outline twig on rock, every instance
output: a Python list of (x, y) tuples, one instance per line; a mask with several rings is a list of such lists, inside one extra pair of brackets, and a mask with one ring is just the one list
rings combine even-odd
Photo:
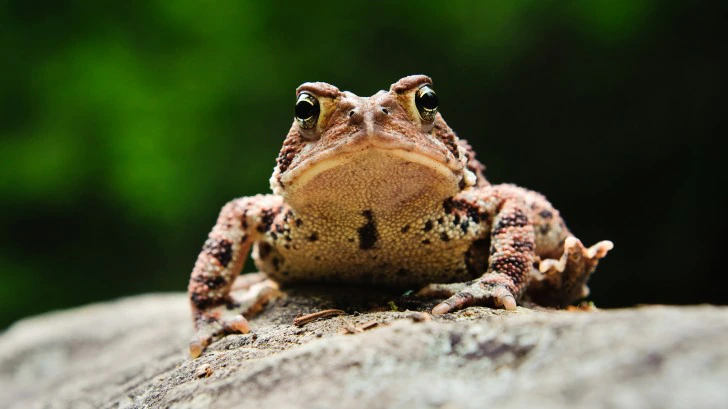
[(346, 313), (342, 310), (332, 309), (325, 310), (297, 317), (294, 319), (293, 324), (298, 327), (301, 327), (309, 323), (319, 319), (328, 317), (342, 315)]

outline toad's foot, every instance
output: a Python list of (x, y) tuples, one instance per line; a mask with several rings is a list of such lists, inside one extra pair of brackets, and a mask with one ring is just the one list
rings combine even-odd
[(487, 274), (476, 280), (466, 283), (440, 284), (431, 284), (424, 288), (418, 292), (418, 296), (438, 298), (449, 297), (444, 301), (433, 308), (432, 315), (440, 315), (472, 305), (488, 305), (505, 308), (507, 310), (512, 310), (516, 309), (516, 298), (508, 289), (504, 283), (499, 283), (500, 279), (496, 274)]
[(199, 357), (209, 344), (227, 334), (236, 333), (248, 333), (250, 329), (249, 324), (244, 315), (251, 317), (260, 312), (267, 303), (281, 296), (277, 283), (269, 279), (262, 273), (240, 275), (233, 284), (231, 289), (229, 302), (225, 304), (206, 309), (195, 318), (195, 325), (196, 331), (189, 345), (190, 354), (192, 358)]
[(604, 257), (613, 247), (613, 243), (609, 241), (601, 241), (588, 248), (584, 247), (581, 241), (572, 236), (566, 239), (564, 243), (564, 254), (558, 259), (545, 259), (540, 262), (538, 271), (533, 270), (527, 294), (530, 299), (541, 305), (550, 306), (564, 307), (579, 299), (586, 297), (590, 293), (586, 283), (591, 273), (595, 270), (600, 259)]

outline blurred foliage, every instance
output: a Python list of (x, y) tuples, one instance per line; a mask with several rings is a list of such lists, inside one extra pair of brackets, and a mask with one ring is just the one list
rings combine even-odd
[(456, 2), (339, 2), (318, 6), (256, 2), (129, 1), (112, 4), (78, 0), (14, 1), (0, 7), (0, 49), (3, 55), (0, 116), (0, 328), (27, 314), (140, 292), (184, 290), (195, 257), (222, 204), (234, 197), (266, 192), (276, 153), (291, 122), (294, 88), (303, 81), (325, 81), (366, 96), (411, 73), (426, 73), (434, 78), (444, 116), (460, 135), (472, 141), (493, 182), (511, 181), (544, 192), (563, 213), (573, 231), (586, 242), (612, 238), (617, 246), (592, 280), (592, 298), (600, 307), (649, 303), (727, 302), (718, 282), (726, 277), (718, 261), (725, 224), (725, 172), (718, 167), (719, 152), (711, 147), (723, 83), (721, 2), (657, 2), (648, 0)]

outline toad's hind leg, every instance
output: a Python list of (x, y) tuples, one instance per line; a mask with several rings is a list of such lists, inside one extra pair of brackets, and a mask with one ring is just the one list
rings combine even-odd
[(524, 297), (543, 306), (564, 307), (588, 295), (587, 281), (596, 268), (598, 263), (614, 245), (609, 241), (603, 241), (587, 248), (569, 231), (559, 213), (543, 195), (517, 187), (530, 212), (531, 223), (534, 225), (537, 269), (531, 269), (530, 279)]
[(595, 270), (600, 259), (606, 256), (607, 252), (613, 248), (613, 243), (607, 240), (599, 242), (587, 249), (576, 237), (571, 236), (565, 239), (563, 246), (563, 253), (559, 259), (545, 259), (540, 262), (538, 270), (533, 269), (531, 279), (526, 296), (539, 305), (558, 307), (564, 307), (588, 295), (589, 290), (586, 284), (589, 277)]
[[(487, 270), (482, 277), (467, 283), (436, 284), (425, 287), (419, 294), (425, 296), (450, 297), (433, 309), (433, 314), (441, 314), (475, 304), (500, 306), (513, 310), (522, 295), (541, 305), (563, 307), (585, 296), (587, 292), (586, 282), (598, 263), (614, 245), (608, 241), (600, 242), (589, 248), (585, 248), (578, 239), (572, 236), (558, 212), (541, 194), (512, 185), (496, 185), (461, 194), (456, 200), (467, 199), (471, 194), (479, 198), (480, 209), (483, 213), (494, 214), (490, 235), (491, 242)], [(540, 271), (534, 269), (534, 265), (539, 265)]]

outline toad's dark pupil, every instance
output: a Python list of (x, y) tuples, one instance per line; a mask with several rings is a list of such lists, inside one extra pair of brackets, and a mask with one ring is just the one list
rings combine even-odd
[(435, 110), (438, 106), (438, 102), (437, 97), (435, 93), (430, 87), (424, 87), (417, 95), (416, 102), (419, 107), (429, 110)]
[(320, 107), (319, 106), (318, 101), (311, 96), (306, 94), (302, 94), (297, 102), (295, 106), (295, 114), (297, 118), (304, 120), (318, 115)]

